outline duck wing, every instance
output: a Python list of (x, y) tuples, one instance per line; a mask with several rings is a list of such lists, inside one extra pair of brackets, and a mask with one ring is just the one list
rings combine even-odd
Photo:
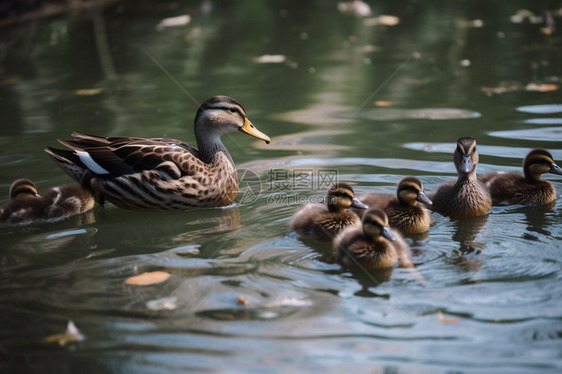
[(97, 176), (109, 178), (150, 170), (156, 170), (166, 173), (169, 179), (176, 179), (193, 173), (189, 165), (202, 162), (198, 159), (198, 150), (194, 147), (178, 140), (167, 138), (112, 137), (102, 137), (73, 133), (74, 140), (58, 140), (73, 151), (49, 148), (45, 149), (60, 165), (61, 161), (67, 164), (74, 164), (80, 168), (89, 170)]

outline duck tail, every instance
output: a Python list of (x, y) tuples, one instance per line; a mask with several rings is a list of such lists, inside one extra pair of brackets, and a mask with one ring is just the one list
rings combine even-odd
[(55, 162), (58, 166), (70, 176), (84, 188), (92, 191), (91, 180), (94, 175), (80, 159), (74, 151), (57, 149), (46, 146), (44, 150)]

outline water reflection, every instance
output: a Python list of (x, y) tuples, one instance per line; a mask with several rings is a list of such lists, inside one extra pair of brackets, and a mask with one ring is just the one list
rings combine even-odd
[(483, 265), (483, 261), (478, 257), (486, 247), (485, 242), (476, 241), (476, 238), (488, 220), (488, 214), (462, 219), (452, 220), (454, 232), (452, 236), (452, 240), (459, 244), (454, 261), (459, 266), (469, 272), (475, 272)]
[[(376, 274), (344, 270), (330, 261), (331, 247), (319, 247), (286, 234), (287, 223), (297, 205), (267, 203), (268, 191), (261, 191), (256, 201), (224, 209), (162, 214), (124, 211), (111, 206), (94, 211), (94, 221), (67, 221), (45, 226), (0, 229), (2, 276), (0, 302), (5, 317), (0, 332), (4, 371), (60, 371), (61, 367), (90, 371), (154, 372), (211, 371), (294, 370), (295, 361), (308, 371), (373, 368), (380, 372), (419, 370), (455, 371), (462, 362), (467, 371), (555, 371), (559, 368), (560, 296), (560, 201), (553, 207), (493, 207), (491, 215), (456, 221), (438, 216), (426, 235), (409, 238), (417, 267), (428, 283), (424, 288), (403, 268)], [(111, 135), (166, 136), (190, 141), (192, 119), (196, 108), (169, 76), (199, 100), (220, 93), (238, 98), (264, 132), (274, 134), (272, 147), (226, 138), (237, 164), (259, 172), (263, 182), (267, 170), (281, 168), (337, 168), (340, 176), (365, 189), (389, 188), (405, 174), (421, 175), (428, 190), (452, 177), (451, 153), (458, 136), (474, 136), (485, 159), (481, 172), (494, 170), (521, 171), (521, 160), (531, 147), (547, 147), (562, 159), (560, 145), (559, 92), (516, 92), (487, 96), (481, 88), (499, 86), (504, 81), (559, 83), (560, 37), (540, 34), (539, 25), (510, 23), (511, 2), (448, 2), (390, 1), (370, 2), (374, 15), (393, 14), (401, 20), (397, 27), (365, 26), (362, 19), (337, 12), (336, 2), (316, 2), (309, 6), (292, 1), (218, 2), (203, 16), (194, 11), (190, 25), (156, 31), (155, 26), (164, 18), (185, 13), (187, 8), (199, 9), (200, 2), (126, 2), (104, 11), (55, 17), (4, 30), (0, 37), (0, 110), (3, 114), (0, 164), (5, 190), (24, 170), (46, 187), (69, 181), (43, 154), (42, 147), (74, 131)], [(42, 345), (41, 339), (59, 330), (71, 317), (87, 338), (82, 344), (62, 349)], [(123, 283), (128, 276), (151, 270), (167, 270), (172, 278), (159, 285), (134, 288)], [(253, 58), (267, 54), (284, 55), (286, 64), (257, 64)], [(441, 309), (462, 318), (457, 324), (444, 324), (434, 316)], [(271, 303), (283, 296), (305, 302), (304, 306)], [(531, 1), (526, 6), (539, 15), (547, 5)], [(251, 304), (241, 305), (238, 297), (246, 296)], [(466, 27), (477, 17), (480, 27)], [(171, 304), (151, 303), (167, 297)], [(559, 191), (560, 179), (551, 177)], [(411, 314), (408, 318), (395, 300)]]

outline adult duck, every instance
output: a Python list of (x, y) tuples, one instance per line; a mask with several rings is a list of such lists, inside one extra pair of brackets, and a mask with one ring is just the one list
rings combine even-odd
[(508, 205), (515, 204), (541, 204), (550, 203), (555, 200), (557, 195), (554, 186), (547, 181), (542, 179), (542, 174), (549, 173), (562, 175), (562, 169), (555, 162), (551, 154), (546, 149), (533, 149), (525, 157), (523, 163), (523, 175), (517, 173), (493, 172), (479, 176), (479, 179), (489, 188), (492, 198), (494, 204)]
[(62, 169), (83, 186), (101, 195), (118, 207), (137, 210), (185, 210), (195, 208), (225, 206), (234, 202), (238, 193), (238, 178), (235, 165), (229, 152), (220, 140), (220, 136), (229, 132), (239, 131), (270, 143), (270, 138), (256, 128), (249, 120), (243, 107), (235, 100), (226, 96), (214, 96), (202, 103), (195, 116), (194, 127), (197, 148), (178, 140), (166, 138), (113, 137), (102, 137), (73, 133), (74, 140), (59, 142), (72, 150), (62, 150), (46, 147), (46, 151)]
[(433, 203), (429, 208), (443, 215), (453, 218), (463, 218), (481, 215), (486, 213), (491, 209), (492, 203), (490, 193), (483, 183), (477, 179), (476, 173), (479, 157), (476, 147), (476, 142), (474, 138), (470, 137), (460, 137), (457, 142), (457, 146), (454, 152), (454, 163), (457, 170), (458, 177), (457, 181), (451, 181), (443, 184), (436, 189), (429, 197)]

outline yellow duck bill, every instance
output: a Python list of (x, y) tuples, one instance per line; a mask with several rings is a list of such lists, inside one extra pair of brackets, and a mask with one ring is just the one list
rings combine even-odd
[(245, 121), (243, 126), (239, 128), (239, 131), (264, 141), (268, 144), (270, 143), (270, 137), (260, 131), (250, 122), (248, 118), (245, 118)]

